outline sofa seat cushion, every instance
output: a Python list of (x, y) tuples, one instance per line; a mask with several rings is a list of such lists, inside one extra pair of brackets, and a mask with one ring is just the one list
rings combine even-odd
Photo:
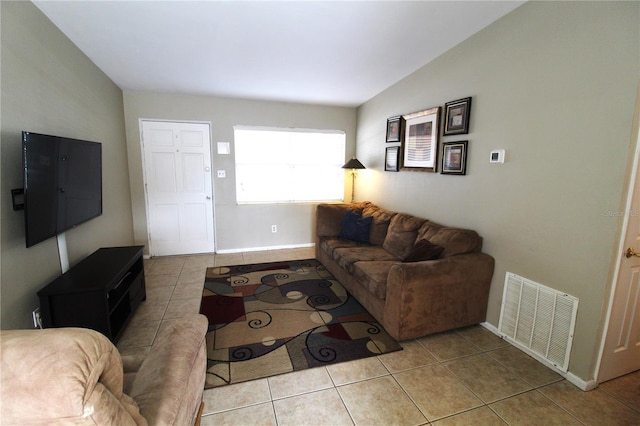
[(354, 273), (353, 273), (357, 281), (378, 298), (384, 300), (386, 297), (387, 279), (390, 268), (400, 262), (396, 260), (388, 260), (384, 261), (361, 261), (357, 262), (353, 265)]
[(418, 235), (418, 231), (427, 220), (402, 213), (398, 213), (391, 219), (387, 233), (382, 246), (386, 250), (395, 256), (399, 259), (407, 257), (412, 250), (416, 241)]
[(353, 264), (359, 261), (400, 261), (395, 256), (378, 246), (362, 246), (358, 247), (343, 247), (334, 249), (332, 257), (341, 268), (345, 269), (348, 273), (352, 274), (354, 273)]
[(333, 258), (333, 253), (335, 249), (340, 248), (348, 248), (368, 246), (364, 244), (349, 240), (342, 239), (335, 237), (322, 237), (319, 242), (321, 250), (325, 253), (330, 257)]

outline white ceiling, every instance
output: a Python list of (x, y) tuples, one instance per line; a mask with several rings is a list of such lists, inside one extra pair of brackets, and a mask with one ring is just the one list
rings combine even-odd
[(157, 91), (333, 105), (358, 106), (520, 5), (523, 1), (107, 1), (84, 0), (80, 1), (34, 1), (37, 7), (122, 89)]

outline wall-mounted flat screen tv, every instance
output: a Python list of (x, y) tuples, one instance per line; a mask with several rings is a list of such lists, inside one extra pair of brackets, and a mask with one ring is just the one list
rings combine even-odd
[(22, 146), (24, 173), (24, 199), (26, 246), (30, 247), (102, 214), (102, 178), (101, 143), (28, 132), (22, 134)]

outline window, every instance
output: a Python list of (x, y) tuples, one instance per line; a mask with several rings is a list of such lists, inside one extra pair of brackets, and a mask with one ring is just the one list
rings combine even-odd
[(238, 203), (277, 203), (323, 201), (341, 201), (344, 197), (344, 171), (341, 167), (345, 157), (345, 133), (341, 131), (321, 131), (315, 130), (263, 128), (236, 126), (234, 130), (235, 139), (236, 193)]

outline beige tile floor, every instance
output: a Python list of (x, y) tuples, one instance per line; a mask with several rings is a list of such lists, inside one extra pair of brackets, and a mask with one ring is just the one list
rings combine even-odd
[[(351, 362), (297, 372), (204, 391), (203, 425), (478, 425), (640, 425), (640, 371), (603, 384), (591, 392), (583, 392), (552, 371), (480, 326), (476, 326), (402, 342), (403, 351)], [(165, 326), (185, 313), (198, 311), (206, 267), (308, 258), (314, 257), (312, 248), (272, 251), (156, 258), (145, 261), (147, 300), (140, 306), (117, 345), (123, 353), (144, 357), (156, 337)]]

